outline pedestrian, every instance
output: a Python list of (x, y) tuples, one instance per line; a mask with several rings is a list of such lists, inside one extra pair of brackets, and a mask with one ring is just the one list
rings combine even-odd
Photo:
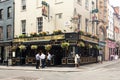
[(41, 50), (40, 60), (41, 58), (41, 67), (44, 68), (45, 66), (45, 55)]
[(75, 67), (79, 67), (80, 61), (80, 57), (77, 53), (75, 56), (75, 61), (74, 59), (75, 63)]
[(39, 69), (40, 63), (40, 53), (38, 53), (35, 55), (36, 61), (36, 69)]
[(99, 51), (98, 62), (101, 63), (103, 62), (103, 51), (101, 50)]
[(47, 56), (47, 66), (50, 66), (50, 62), (52, 57), (50, 53), (48, 51)]

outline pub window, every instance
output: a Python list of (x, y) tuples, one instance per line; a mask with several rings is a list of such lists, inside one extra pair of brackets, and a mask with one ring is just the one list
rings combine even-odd
[(38, 33), (42, 31), (43, 25), (43, 17), (38, 17), (37, 20), (38, 32)]
[(95, 34), (95, 24), (96, 23), (92, 22), (92, 34)]
[(59, 14), (56, 14), (57, 19), (61, 19), (62, 17), (62, 13), (57, 13)]
[(21, 5), (22, 3), (21, 7), (22, 5), (22, 10), (26, 10), (26, 0), (21, 0)]
[(11, 34), (12, 36), (12, 26), (11, 25), (7, 25), (7, 39), (11, 39), (12, 38)]
[(4, 27), (0, 26), (0, 40), (3, 40), (3, 28)]
[(85, 0), (85, 9), (87, 9), (88, 11), (89, 5), (89, 0)]
[(0, 9), (0, 20), (4, 19), (3, 18), (3, 9)]
[(12, 9), (13, 8), (9, 7), (7, 9), (7, 17), (10, 18), (12, 17)]
[(88, 19), (85, 19), (85, 29), (87, 33), (89, 29), (88, 26)]
[(82, 18), (81, 15), (78, 15), (78, 29), (81, 29), (81, 22)]
[(21, 25), (22, 30), (22, 34), (26, 34), (26, 20), (22, 20), (21, 23), (22, 27)]
[(82, 5), (82, 0), (77, 0), (77, 3), (81, 5)]

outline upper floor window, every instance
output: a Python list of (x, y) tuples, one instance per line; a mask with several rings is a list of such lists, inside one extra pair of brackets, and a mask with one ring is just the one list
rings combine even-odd
[(55, 0), (55, 2), (56, 4), (63, 3), (63, 0)]
[(22, 34), (26, 34), (26, 20), (22, 20), (21, 23), (22, 27), (21, 25), (22, 30)]
[(63, 18), (62, 17), (62, 13), (58, 13), (57, 15), (56, 13), (56, 18), (59, 19)]
[(0, 20), (4, 19), (3, 18), (3, 9), (0, 9)]
[(82, 17), (81, 15), (78, 15), (78, 29), (81, 29), (81, 25)]
[(77, 0), (77, 3), (81, 5), (82, 5), (82, 0)]
[(92, 0), (92, 10), (96, 9), (95, 8), (95, 4)]
[(89, 5), (89, 0), (85, 0), (85, 9), (87, 9), (88, 11)]
[(9, 7), (7, 9), (7, 17), (10, 18), (12, 17), (12, 9), (13, 8)]
[(21, 5), (22, 3), (21, 7), (22, 5), (22, 10), (26, 10), (26, 0), (21, 0)]
[(0, 0), (0, 2), (7, 1), (5, 0)]
[(42, 0), (37, 0), (37, 7), (42, 7), (42, 3), (41, 5)]
[(89, 23), (88, 19), (85, 19), (85, 29), (87, 33), (89, 29), (88, 26), (88, 21)]
[(3, 40), (3, 28), (4, 27), (0, 26), (0, 40)]
[(7, 39), (11, 39), (12, 38), (11, 34), (12, 36), (12, 26), (11, 25), (7, 25)]
[(37, 20), (38, 32), (38, 33), (42, 31), (43, 25), (43, 17), (38, 17)]

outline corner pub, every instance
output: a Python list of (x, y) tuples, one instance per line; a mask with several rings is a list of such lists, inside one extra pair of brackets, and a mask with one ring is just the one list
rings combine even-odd
[[(81, 34), (81, 32), (75, 32), (73, 33), (63, 33), (55, 35), (48, 35), (36, 37), (29, 37), (19, 38), (15, 38), (12, 44), (11, 53), (12, 65), (35, 65), (36, 63), (35, 59), (35, 55), (38, 51), (42, 50), (44, 54), (47, 54), (46, 46), (46, 45), (50, 45), (52, 47), (49, 49), (49, 53), (50, 51), (51, 55), (54, 55), (50, 63), (51, 66), (74, 66), (74, 57), (76, 53), (81, 55), (81, 59), (80, 64), (94, 63), (97, 62), (97, 58), (99, 51), (98, 42), (98, 38), (94, 36), (91, 36), (87, 34)], [(67, 48), (63, 48), (62, 45), (62, 43), (66, 43), (69, 44)], [(33, 44), (36, 48), (32, 49)]]

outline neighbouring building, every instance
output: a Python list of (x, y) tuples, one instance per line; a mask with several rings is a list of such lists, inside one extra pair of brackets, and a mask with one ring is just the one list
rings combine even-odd
[(114, 16), (113, 14), (114, 18), (114, 21), (113, 19), (114, 23), (114, 36), (116, 43), (115, 54), (119, 55), (120, 57), (120, 12), (118, 11), (120, 11), (119, 7), (113, 7), (114, 11)]
[(99, 45), (102, 49), (104, 53), (103, 58), (104, 56), (104, 60), (108, 60), (108, 56), (106, 44), (106, 38), (107, 34), (106, 29), (108, 26), (108, 0), (97, 0), (97, 7), (99, 11), (98, 14), (98, 23), (99, 33), (98, 31), (99, 39)]
[(108, 55), (106, 56), (107, 58), (107, 60), (111, 60), (111, 55), (114, 55), (115, 54), (115, 50), (114, 52), (116, 44), (115, 42), (114, 35), (114, 25), (113, 21), (114, 23), (113, 19), (114, 21), (113, 17), (114, 11), (113, 7), (109, 4), (108, 5), (108, 27), (106, 29), (107, 33), (106, 42), (107, 51)]
[(9, 57), (10, 57), (10, 54), (11, 50), (10, 52), (10, 47), (11, 47), (14, 34), (13, 35), (14, 29), (13, 31), (14, 27), (14, 4), (13, 0), (0, 0), (0, 63), (2, 63), (6, 62)]

